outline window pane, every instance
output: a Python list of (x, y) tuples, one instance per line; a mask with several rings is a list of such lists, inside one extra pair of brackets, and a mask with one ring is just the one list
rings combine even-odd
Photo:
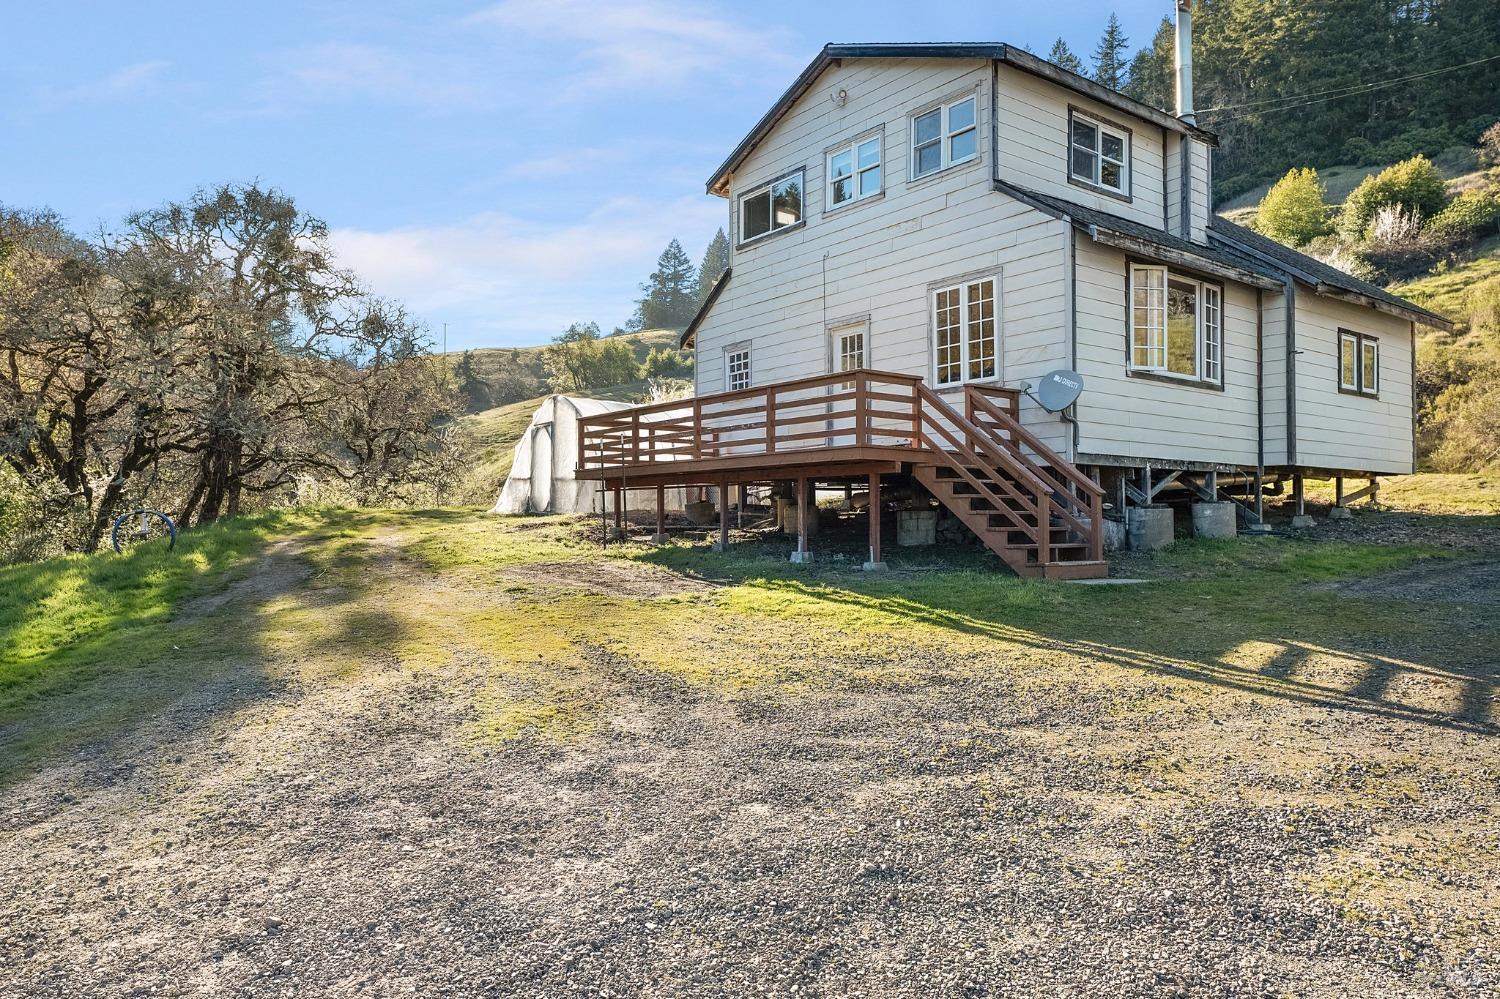
[(1071, 171), (1074, 176), (1087, 181), (1093, 182), (1096, 176), (1096, 154), (1074, 147), (1072, 151), (1071, 164)]
[(861, 169), (875, 165), (880, 162), (880, 139), (876, 137), (861, 144), (858, 148), (858, 165)]
[(801, 173), (776, 184), (773, 188), (774, 216), (774, 228), (779, 228), (799, 222), (802, 217)]
[(1165, 322), (1165, 272), (1163, 268), (1135, 268), (1132, 273), (1133, 300), (1132, 319), (1132, 364), (1137, 367), (1158, 370), (1166, 367)]
[(1122, 137), (1106, 133), (1101, 133), (1101, 152), (1105, 157), (1119, 161), (1124, 161), (1124, 141)]
[(1072, 123), (1072, 144), (1092, 151), (1097, 149), (1097, 131), (1091, 124), (1075, 119)]
[(975, 155), (977, 135), (977, 131), (972, 129), (959, 135), (953, 136), (950, 141), (950, 162), (959, 162)]
[(852, 173), (853, 165), (853, 157), (850, 151), (846, 150), (836, 154), (830, 158), (830, 178), (844, 177)]
[(969, 375), (970, 379), (994, 377), (996, 370), (996, 346), (994, 312), (994, 281), (982, 281), (967, 286), (969, 302), (967, 335), (969, 352)]
[(935, 334), (937, 381), (942, 384), (960, 381), (962, 377), (962, 365), (960, 339), (961, 316), (959, 290), (955, 288), (937, 292), (935, 296)]
[(859, 176), (859, 195), (863, 196), (878, 193), (881, 189), (881, 167), (877, 166), (863, 170)]
[(771, 200), (769, 190), (745, 199), (743, 203), (742, 239), (749, 239), (770, 232), (770, 208)]
[(841, 204), (853, 199), (854, 195), (854, 185), (853, 178), (845, 177), (834, 181), (832, 188), (832, 200), (835, 205)]
[(1203, 289), (1203, 326), (1204, 330), (1203, 357), (1203, 377), (1212, 381), (1220, 381), (1222, 377), (1222, 339), (1220, 290), (1206, 285)]
[(941, 165), (941, 147), (936, 141), (917, 150), (915, 175), (921, 176), (939, 169)]
[(949, 120), (948, 129), (950, 134), (972, 127), (975, 123), (975, 111), (976, 101), (971, 98), (952, 106), (949, 110)]
[(1124, 190), (1123, 173), (1121, 165), (1104, 160), (1100, 164), (1100, 183), (1104, 186), (1117, 190)]
[(1378, 345), (1373, 342), (1364, 342), (1362, 346), (1361, 390), (1368, 393), (1374, 393), (1378, 391)]
[(919, 145), (933, 140), (939, 137), (941, 130), (941, 109), (934, 110), (919, 116), (913, 120), (914, 136), (914, 144)]
[(1168, 287), (1167, 343), (1167, 370), (1176, 374), (1197, 376), (1198, 369), (1197, 285), (1171, 280)]
[(1354, 337), (1341, 337), (1340, 378), (1341, 387), (1350, 388), (1357, 388), (1356, 375), (1356, 342)]
[(730, 353), (726, 356), (727, 378), (728, 391), (733, 391), (748, 388), (750, 384), (750, 353), (747, 349)]

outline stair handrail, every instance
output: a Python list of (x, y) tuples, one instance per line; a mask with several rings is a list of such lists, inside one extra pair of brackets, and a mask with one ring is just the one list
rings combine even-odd
[(1054, 489), (1051, 499), (1053, 505), (1058, 507), (1088, 541), (1092, 560), (1103, 560), (1102, 502), (1104, 489), (1025, 428), (1016, 417), (996, 406), (981, 393), (965, 391), (969, 404), (984, 412), (1014, 438), (1026, 444), (1047, 466), (1084, 491), (1087, 497), (1086, 503), (1067, 493), (1069, 504), (1088, 516), (1090, 522), (1086, 527), (1073, 515), (1072, 511), (1057, 503)]
[[(1052, 489), (1046, 482), (1002, 448), (996, 449), (991, 442), (993, 438), (961, 414), (924, 384), (918, 383), (913, 387), (917, 400), (917, 435), (928, 450), (943, 460), (981, 493), (1000, 499), (1000, 492), (975, 478), (954, 454), (934, 441), (925, 428), (924, 421), (928, 421), (953, 444), (956, 451), (987, 471), (991, 483), (1002, 488), (1009, 497), (1029, 507), (1036, 521), (1035, 525), (1026, 525), (1007, 507), (1000, 505), (995, 512), (1009, 516), (1014, 526), (1010, 528), (1028, 535), (1031, 545), (1037, 548), (1039, 562), (1051, 562), (1050, 525), (1047, 509)], [(1019, 484), (1029, 488), (1030, 496), (1023, 495), (1004, 477), (998, 474), (1001, 469)], [(929, 407), (948, 420), (954, 429), (950, 430), (932, 416)], [(979, 445), (978, 450), (965, 445), (965, 439)], [(987, 461), (977, 451), (982, 450), (991, 456)]]

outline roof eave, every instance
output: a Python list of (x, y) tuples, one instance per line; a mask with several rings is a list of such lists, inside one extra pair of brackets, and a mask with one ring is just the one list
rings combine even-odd
[(678, 343), (679, 349), (687, 349), (695, 346), (695, 334), (705, 319), (730, 279), (732, 268), (726, 268), (717, 279), (692, 319), (681, 335)]

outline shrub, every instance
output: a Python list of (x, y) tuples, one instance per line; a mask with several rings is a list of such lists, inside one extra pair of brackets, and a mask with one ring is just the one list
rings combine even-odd
[(1448, 242), (1467, 242), (1493, 229), (1500, 218), (1500, 198), (1490, 191), (1470, 190), (1462, 193), (1428, 221), (1426, 231), (1434, 238)]
[(1288, 246), (1299, 247), (1326, 233), (1328, 209), (1324, 199), (1325, 189), (1313, 168), (1293, 168), (1270, 189), (1258, 207), (1255, 228), (1265, 235)]
[(662, 378), (681, 378), (691, 376), (693, 369), (693, 362), (691, 357), (676, 349), (652, 347), (642, 364), (641, 375), (645, 379)]
[(1500, 121), (1497, 121), (1486, 129), (1480, 136), (1478, 147), (1480, 162), (1488, 166), (1500, 166)]
[(1374, 269), (1366, 259), (1351, 245), (1335, 238), (1326, 237), (1304, 247), (1305, 252), (1321, 262), (1361, 280), (1371, 280), (1377, 276)]
[(1375, 147), (1370, 141), (1360, 136), (1356, 136), (1347, 140), (1344, 145), (1342, 155), (1343, 161), (1358, 166), (1369, 165), (1377, 162), (1375, 155)]
[(1418, 155), (1367, 178), (1350, 194), (1343, 207), (1340, 224), (1345, 235), (1353, 239), (1364, 238), (1367, 228), (1379, 209), (1388, 205), (1399, 205), (1416, 212), (1422, 219), (1437, 214), (1446, 204), (1446, 183), (1428, 157)]
[(1423, 232), (1422, 218), (1417, 211), (1398, 204), (1386, 204), (1378, 209), (1369, 223), (1367, 235), (1370, 242), (1383, 247), (1401, 247), (1416, 243), (1421, 239)]

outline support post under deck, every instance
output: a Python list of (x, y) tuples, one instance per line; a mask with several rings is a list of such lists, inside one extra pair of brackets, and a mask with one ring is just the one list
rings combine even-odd
[(865, 571), (880, 571), (887, 567), (882, 559), (880, 530), (881, 522), (880, 473), (871, 473), (868, 478), (868, 503), (867, 512), (869, 520), (869, 560), (862, 565)]
[(724, 481), (720, 485), (718, 490), (719, 496), (719, 534), (717, 542), (713, 546), (715, 550), (723, 552), (727, 551), (729, 534), (729, 500), (730, 496), (728, 482)]
[(614, 520), (613, 537), (617, 539), (624, 537), (623, 488), (616, 488), (613, 493), (613, 516)]
[(656, 532), (651, 541), (657, 544), (665, 544), (668, 540), (665, 528), (665, 486), (658, 485), (656, 489)]
[(796, 487), (798, 530), (798, 542), (797, 549), (790, 558), (792, 562), (798, 564), (806, 564), (812, 562), (812, 555), (807, 546), (807, 521), (808, 479), (804, 476), (796, 479)]
[(1304, 476), (1300, 470), (1293, 473), (1293, 487), (1294, 515), (1292, 521), (1292, 528), (1302, 528), (1314, 526), (1315, 519), (1305, 513)]

